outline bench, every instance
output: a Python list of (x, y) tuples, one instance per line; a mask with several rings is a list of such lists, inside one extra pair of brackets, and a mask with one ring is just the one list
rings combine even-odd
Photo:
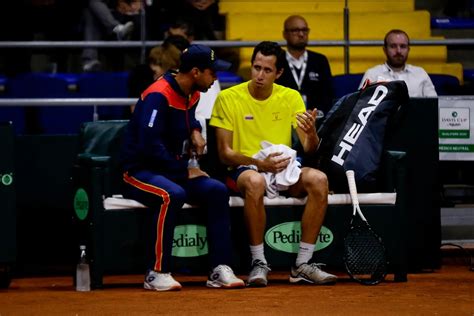
[[(152, 212), (136, 201), (124, 199), (119, 194), (120, 176), (117, 172), (117, 155), (121, 137), (126, 121), (98, 121), (84, 124), (81, 131), (79, 153), (73, 169), (74, 214), (73, 216), (77, 246), (84, 243), (88, 246), (91, 265), (92, 288), (103, 288), (103, 275), (109, 273), (143, 273), (145, 269), (145, 245), (150, 241), (151, 221)], [(407, 267), (405, 224), (405, 178), (404, 152), (387, 151), (384, 156), (380, 174), (380, 192), (359, 194), (360, 203), (366, 217), (385, 242), (389, 264), (389, 272), (394, 274), (394, 281), (406, 281)], [(267, 227), (265, 235), (265, 254), (274, 269), (283, 268), (287, 269), (294, 263), (300, 234), (300, 220), (306, 199), (286, 198), (281, 197), (273, 199), (265, 198), (267, 217)], [(207, 253), (205, 221), (198, 208), (186, 204), (178, 216), (174, 239), (174, 271), (189, 273), (207, 273)], [(327, 264), (329, 269), (343, 269), (342, 255), (343, 247), (343, 239), (348, 227), (352, 210), (351, 200), (349, 194), (330, 194), (328, 210), (318, 240), (315, 257), (317, 261)], [(242, 214), (243, 198), (232, 196), (230, 200), (232, 223), (232, 232), (235, 272), (247, 273), (249, 258), (247, 238)]]

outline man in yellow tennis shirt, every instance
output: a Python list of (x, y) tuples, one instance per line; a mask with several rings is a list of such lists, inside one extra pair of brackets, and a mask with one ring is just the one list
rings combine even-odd
[[(265, 41), (255, 47), (251, 60), (251, 80), (224, 90), (218, 95), (213, 110), (210, 125), (216, 127), (217, 146), (220, 160), (229, 167), (229, 187), (240, 193), (244, 198), (244, 217), (248, 232), (252, 259), (251, 270), (247, 280), (248, 286), (267, 286), (267, 273), (271, 271), (265, 258), (263, 241), (266, 222), (266, 216), (263, 199), (267, 185), (262, 172), (278, 173), (286, 169), (291, 159), (280, 152), (276, 152), (263, 159), (252, 158), (261, 148), (261, 141), (267, 141), (273, 144), (282, 144), (291, 147), (292, 131), (295, 130), (305, 152), (315, 152), (320, 141), (315, 128), (316, 108), (308, 112), (298, 91), (273, 83), (282, 74), (285, 57), (285, 53), (277, 43)], [(291, 269), (290, 282), (295, 283), (327, 284), (336, 282), (337, 277), (321, 270), (319, 263), (308, 263), (312, 258), (316, 241), (327, 209), (328, 181), (326, 175), (321, 171), (307, 167), (302, 167), (298, 182), (288, 187), (286, 194), (297, 197), (308, 196), (301, 222), (302, 232), (296, 263)]]

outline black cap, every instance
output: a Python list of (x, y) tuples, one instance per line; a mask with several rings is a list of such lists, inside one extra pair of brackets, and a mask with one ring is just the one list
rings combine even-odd
[(208, 47), (203, 45), (193, 44), (183, 51), (181, 57), (181, 64), (180, 68), (185, 69), (190, 69), (194, 67), (198, 68), (203, 69), (209, 68), (215, 71), (222, 71), (227, 70), (231, 67), (231, 63), (216, 58), (215, 53), (212, 49)]

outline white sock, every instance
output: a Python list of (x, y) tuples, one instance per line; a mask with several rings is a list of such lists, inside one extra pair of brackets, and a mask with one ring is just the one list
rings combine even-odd
[(250, 245), (250, 251), (252, 258), (252, 262), (253, 262), (258, 259), (265, 263), (267, 263), (264, 255), (264, 246), (262, 242), (261, 244), (257, 245), (254, 246)]
[(306, 263), (312, 258), (315, 246), (315, 244), (311, 244), (303, 242), (300, 242), (298, 254), (296, 260), (296, 267), (300, 266), (301, 264)]

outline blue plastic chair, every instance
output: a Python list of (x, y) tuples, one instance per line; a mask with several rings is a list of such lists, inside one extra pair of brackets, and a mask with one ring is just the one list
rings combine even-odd
[(344, 74), (340, 75), (334, 75), (332, 80), (335, 97), (337, 100), (347, 94), (352, 93), (357, 91), (360, 83), (363, 77), (363, 74)]
[(474, 82), (474, 69), (464, 69), (463, 74), (464, 81)]
[[(5, 107), (0, 107), (0, 122), (12, 122), (13, 130), (16, 135), (25, 133), (25, 112), (23, 107), (11, 106)], [(11, 80), (6, 76), (0, 75), (0, 98), (12, 98), (11, 84)]]
[[(86, 73), (81, 75), (77, 83), (80, 97), (87, 98), (128, 98), (128, 80), (129, 72), (96, 72), (94, 73)], [(126, 107), (117, 105), (119, 106), (104, 106), (98, 107), (98, 119), (103, 120), (108, 120), (123, 119), (126, 112)]]
[(229, 71), (218, 71), (217, 70), (216, 75), (219, 81), (221, 88), (226, 88), (243, 82), (243, 78), (233, 72)]
[[(82, 123), (93, 119), (93, 106), (49, 106), (47, 105), (39, 107), (25, 107), (26, 117), (27, 132), (33, 133), (54, 134), (74, 134), (78, 133)], [(69, 98), (78, 97), (76, 90), (77, 75), (73, 74), (28, 73), (15, 77), (12, 81), (11, 88), (12, 96), (18, 98)]]
[(451, 75), (443, 74), (429, 74), (430, 78), (432, 81), (438, 95), (454, 95), (459, 94), (460, 88), (460, 83), (457, 77)]
[(431, 19), (431, 28), (436, 29), (474, 29), (474, 19), (472, 18), (463, 18), (443, 17), (435, 17)]

